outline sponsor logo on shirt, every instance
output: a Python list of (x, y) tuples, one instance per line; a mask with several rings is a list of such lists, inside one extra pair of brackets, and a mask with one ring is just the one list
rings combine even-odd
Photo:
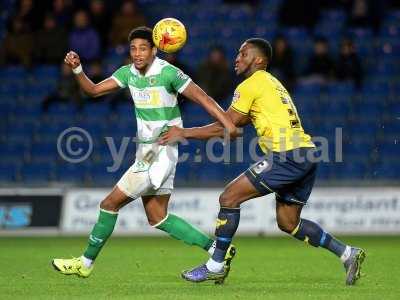
[(152, 105), (152, 106), (159, 105), (160, 105), (161, 101), (160, 98), (160, 94), (158, 90), (153, 90), (155, 89), (149, 90), (148, 89), (140, 90), (136, 89), (132, 87), (130, 87), (132, 98), (138, 107)]

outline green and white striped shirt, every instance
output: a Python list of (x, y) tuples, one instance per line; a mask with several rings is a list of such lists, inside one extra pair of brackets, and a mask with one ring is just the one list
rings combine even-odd
[(165, 61), (156, 57), (145, 75), (141, 75), (133, 64), (123, 66), (113, 73), (112, 77), (121, 88), (129, 88), (135, 107), (139, 140), (144, 141), (151, 141), (158, 137), (162, 128), (166, 126), (177, 126), (182, 127), (182, 121), (177, 99), (177, 94), (182, 93), (191, 81), (191, 78), (185, 74), (179, 69)]

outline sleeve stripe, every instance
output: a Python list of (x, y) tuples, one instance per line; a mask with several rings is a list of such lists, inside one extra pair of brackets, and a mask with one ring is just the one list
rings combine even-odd
[(122, 88), (123, 88), (126, 86), (114, 76), (111, 76), (111, 77), (118, 85), (119, 86)]
[(230, 107), (237, 112), (243, 114), (244, 115), (248, 115), (248, 113), (246, 113), (242, 111), (241, 111), (233, 106), (232, 104)]
[(192, 80), (191, 78), (187, 78), (189, 79), (178, 89), (178, 93), (179, 93), (181, 94), (186, 88)]

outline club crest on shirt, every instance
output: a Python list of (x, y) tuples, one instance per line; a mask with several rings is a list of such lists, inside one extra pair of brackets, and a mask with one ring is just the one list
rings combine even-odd
[(239, 90), (238, 92), (237, 89), (234, 93), (232, 100), (232, 103), (234, 103), (239, 100), (240, 96)]
[(152, 85), (150, 86), (155, 85), (156, 81), (156, 77), (154, 76), (153, 76), (149, 78), (149, 85)]

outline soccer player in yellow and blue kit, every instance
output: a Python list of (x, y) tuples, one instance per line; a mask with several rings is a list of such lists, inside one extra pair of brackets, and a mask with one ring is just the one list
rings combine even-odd
[[(215, 234), (217, 240), (215, 252), (207, 263), (182, 273), (184, 279), (195, 282), (211, 280), (221, 283), (228, 275), (231, 265), (223, 260), (239, 224), (240, 214), (240, 204), (248, 200), (271, 193), (276, 194), (276, 216), (278, 227), (283, 231), (312, 246), (325, 248), (341, 259), (346, 271), (346, 285), (353, 285), (360, 276), (360, 269), (365, 256), (365, 250), (344, 244), (314, 222), (300, 217), (301, 212), (308, 199), (315, 181), (317, 164), (313, 158), (316, 149), (309, 135), (304, 132), (296, 109), (288, 92), (276, 78), (266, 71), (272, 57), (272, 50), (268, 41), (258, 38), (250, 38), (242, 44), (235, 62), (235, 71), (246, 78), (236, 89), (232, 103), (227, 112), (236, 127), (252, 123), (256, 130), (261, 148), (266, 153), (266, 158), (252, 166), (229, 184), (219, 198), (220, 206)], [(206, 126), (194, 128), (172, 128), (160, 138), (160, 143), (168, 143), (183, 138), (207, 139), (212, 137), (223, 136), (223, 127), (218, 122)]]

